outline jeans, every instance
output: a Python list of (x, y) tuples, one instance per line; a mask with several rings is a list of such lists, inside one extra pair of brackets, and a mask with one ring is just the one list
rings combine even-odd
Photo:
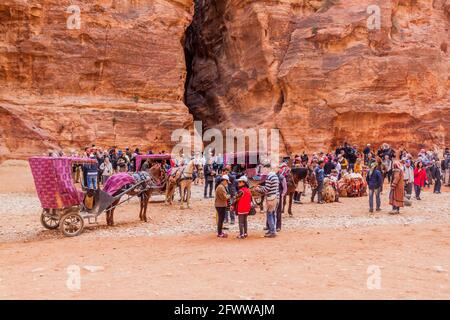
[(276, 213), (277, 203), (277, 199), (272, 199), (274, 200), (266, 200), (267, 210), (267, 220), (268, 232), (272, 234), (276, 234)]
[(232, 210), (227, 209), (225, 214), (225, 218), (224, 222), (226, 222), (226, 223), (230, 220), (233, 225), (235, 222), (235, 217), (236, 215), (234, 211)]
[(318, 196), (318, 202), (322, 202), (322, 195), (323, 185), (323, 181), (319, 181), (318, 184), (317, 188), (313, 189), (312, 193), (311, 200), (313, 203), (316, 193)]
[(380, 209), (381, 205), (381, 201), (380, 194), (381, 191), (380, 188), (375, 188), (377, 189), (369, 189), (369, 204), (370, 210), (373, 210), (373, 200), (375, 194), (376, 200), (376, 209)]
[(415, 185), (414, 186), (415, 194), (416, 198), (420, 198), (421, 188), (421, 186)]
[(207, 193), (208, 187), (209, 185), (209, 197), (212, 197), (213, 181), (213, 180), (210, 181), (208, 180), (205, 181), (204, 193), (204, 197), (207, 197)]
[(268, 230), (269, 233), (274, 234), (276, 233), (276, 217), (275, 212), (271, 211), (273, 212), (267, 212), (267, 216)]
[(97, 189), (97, 175), (88, 175), (87, 178), (87, 185), (88, 189)]

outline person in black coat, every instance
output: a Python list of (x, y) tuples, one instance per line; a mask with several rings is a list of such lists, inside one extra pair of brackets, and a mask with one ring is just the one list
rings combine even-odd
[(433, 165), (431, 167), (431, 175), (434, 181), (434, 193), (439, 194), (441, 193), (441, 184), (442, 174), (439, 161), (434, 161)]
[(207, 198), (208, 189), (209, 187), (209, 197), (212, 198), (212, 193), (214, 178), (216, 174), (211, 162), (211, 160), (208, 160), (208, 163), (204, 165), (204, 173), (205, 181), (204, 194), (204, 198)]

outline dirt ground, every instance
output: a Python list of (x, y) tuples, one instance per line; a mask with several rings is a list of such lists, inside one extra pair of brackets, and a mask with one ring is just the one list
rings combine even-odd
[(367, 198), (343, 198), (341, 203), (319, 205), (310, 203), (307, 197), (302, 205), (294, 205), (294, 218), (284, 217), (283, 229), (275, 239), (263, 239), (264, 214), (249, 217), (250, 237), (244, 241), (236, 239), (237, 225), (229, 225), (229, 239), (217, 239), (214, 234), (215, 218), (212, 199), (202, 199), (202, 186), (195, 186), (193, 193), (194, 201), (190, 210), (180, 210), (177, 204), (170, 208), (159, 202), (150, 203), (149, 214), (152, 218), (148, 223), (138, 222), (138, 203), (134, 200), (116, 210), (116, 227), (106, 227), (104, 215), (100, 216), (98, 225), (88, 226), (80, 237), (66, 239), (57, 231), (45, 230), (39, 223), (40, 205), (34, 191), (33, 183), (27, 164), (20, 161), (9, 161), (0, 165), (0, 282), (0, 299), (285, 299), (450, 299), (450, 190), (446, 187), (439, 196), (426, 189), (422, 201), (413, 201), (413, 207), (403, 208), (400, 216), (388, 216), (387, 193), (382, 194), (383, 212), (369, 216)]

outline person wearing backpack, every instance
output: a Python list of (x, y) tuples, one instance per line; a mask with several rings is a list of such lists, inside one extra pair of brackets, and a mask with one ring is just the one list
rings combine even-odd
[(239, 226), (239, 236), (236, 237), (239, 239), (244, 239), (248, 237), (248, 230), (247, 219), (251, 209), (251, 198), (252, 198), (250, 190), (248, 186), (248, 180), (246, 176), (243, 176), (237, 179), (238, 187), (238, 191), (236, 195), (235, 209), (238, 216)]

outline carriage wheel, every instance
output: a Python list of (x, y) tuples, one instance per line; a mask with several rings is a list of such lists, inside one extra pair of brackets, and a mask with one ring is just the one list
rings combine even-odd
[(43, 211), (40, 218), (41, 223), (46, 229), (53, 230), (58, 228), (59, 226), (60, 219), (58, 215), (50, 213), (50, 211), (44, 210)]
[(80, 214), (76, 213), (66, 213), (61, 219), (60, 225), (60, 229), (65, 236), (70, 237), (78, 236), (83, 231), (84, 225), (84, 221)]

